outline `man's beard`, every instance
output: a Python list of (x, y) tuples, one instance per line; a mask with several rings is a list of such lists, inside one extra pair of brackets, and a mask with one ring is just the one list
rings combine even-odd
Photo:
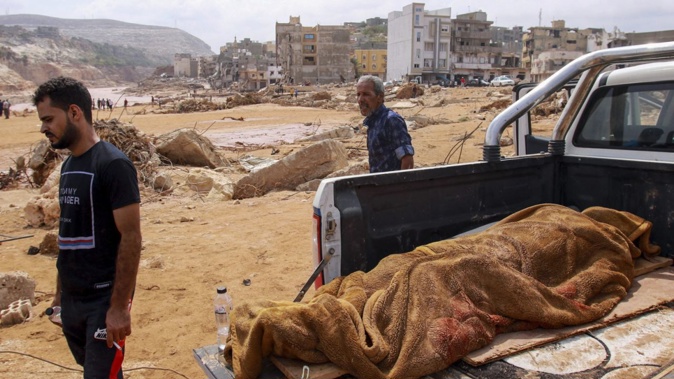
[(79, 135), (78, 129), (73, 123), (66, 119), (66, 126), (63, 134), (60, 139), (55, 142), (51, 144), (52, 148), (57, 149), (66, 149), (76, 140)]

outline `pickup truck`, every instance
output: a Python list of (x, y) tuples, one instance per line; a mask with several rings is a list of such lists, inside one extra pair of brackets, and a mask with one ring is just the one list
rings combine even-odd
[[(316, 287), (358, 270), (369, 271), (386, 255), (411, 251), (421, 245), (448, 238), (487, 226), (519, 210), (541, 203), (553, 203), (583, 209), (592, 206), (602, 206), (632, 212), (654, 223), (651, 240), (662, 248), (662, 258), (674, 257), (674, 80), (674, 43), (661, 43), (603, 50), (585, 55), (567, 65), (547, 80), (537, 85), (527, 84), (513, 87), (514, 103), (493, 119), (486, 132), (482, 161), (386, 173), (324, 179), (315, 195), (313, 250), (315, 264), (321, 269), (315, 280)], [(565, 88), (572, 93), (550, 137), (538, 136), (532, 131), (530, 111), (545, 98)], [(473, 368), (461, 363), (459, 372), (466, 377), (540, 377), (542, 370), (514, 368), (503, 360), (486, 365), (501, 370), (497, 376), (489, 375), (490, 368)], [(656, 353), (674, 360), (673, 345), (665, 341), (672, 336), (674, 292), (669, 281), (669, 312), (659, 312), (662, 318), (668, 315), (668, 337), (659, 342), (665, 350)], [(502, 158), (499, 142), (501, 135), (512, 123), (516, 157)], [(673, 364), (661, 360), (647, 362), (649, 369), (642, 369), (634, 378)], [(613, 370), (608, 363), (591, 374), (570, 377), (599, 377)], [(576, 367), (586, 367), (578, 362), (592, 360), (581, 355), (574, 360)], [(622, 363), (633, 369), (643, 362), (639, 363)], [(615, 377), (631, 377), (622, 373)], [(566, 367), (566, 373), (576, 373)]]
[[(524, 353), (482, 359), (478, 354), (473, 360), (484, 365), (472, 365), (470, 360), (456, 363), (432, 378), (640, 378), (645, 377), (674, 378), (674, 290), (674, 275), (669, 258), (674, 256), (674, 144), (674, 42), (600, 50), (580, 57), (538, 85), (524, 84), (513, 87), (514, 103), (493, 119), (486, 132), (482, 161), (393, 172), (326, 179), (321, 182), (313, 203), (313, 254), (316, 270), (308, 282), (319, 287), (338, 277), (358, 271), (370, 271), (386, 255), (410, 251), (419, 246), (485, 228), (513, 213), (536, 204), (553, 203), (580, 209), (601, 206), (632, 212), (654, 223), (650, 240), (661, 247), (662, 267), (653, 275), (661, 281), (653, 287), (647, 279), (632, 286), (639, 292), (628, 295), (629, 300), (652, 296), (652, 304), (620, 322), (554, 332), (551, 338), (535, 331), (514, 338), (504, 333), (499, 343), (519, 338), (529, 350)], [(568, 90), (571, 95), (551, 136), (537, 136), (532, 130), (530, 111), (548, 97), (561, 90)], [(501, 134), (512, 124), (516, 156), (507, 158), (502, 157), (499, 143)], [(194, 354), (210, 377), (225, 377), (208, 368), (208, 352), (202, 348)], [(508, 354), (525, 349), (505, 346)]]

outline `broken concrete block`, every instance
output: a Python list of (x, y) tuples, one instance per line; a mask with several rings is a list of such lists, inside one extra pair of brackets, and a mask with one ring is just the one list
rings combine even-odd
[(34, 280), (25, 272), (15, 271), (17, 272), (4, 273), (0, 273), (0, 309), (6, 309), (12, 302), (22, 299), (27, 299), (32, 303), (36, 302), (34, 293), (36, 284)]
[(0, 325), (5, 326), (9, 326), (22, 323), (29, 319), (33, 316), (32, 307), (31, 301), (26, 299), (21, 299), (11, 303), (7, 309), (2, 309), (0, 312)]

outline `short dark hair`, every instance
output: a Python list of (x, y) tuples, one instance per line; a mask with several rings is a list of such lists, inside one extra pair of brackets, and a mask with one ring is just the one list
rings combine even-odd
[(90, 93), (83, 83), (72, 78), (60, 76), (53, 78), (42, 84), (37, 88), (33, 96), (32, 103), (36, 106), (47, 97), (51, 100), (50, 105), (57, 108), (67, 111), (70, 105), (73, 104), (81, 108), (87, 122), (92, 125), (92, 101)]

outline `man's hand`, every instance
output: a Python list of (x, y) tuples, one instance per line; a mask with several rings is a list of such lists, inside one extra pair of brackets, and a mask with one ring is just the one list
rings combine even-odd
[(131, 317), (128, 308), (124, 308), (120, 309), (111, 307), (107, 312), (106, 317), (107, 345), (110, 349), (113, 345), (113, 342), (118, 342), (124, 340), (127, 336), (131, 334)]
[(401, 170), (412, 169), (414, 168), (414, 162), (413, 155), (406, 155), (402, 157), (401, 162)]

